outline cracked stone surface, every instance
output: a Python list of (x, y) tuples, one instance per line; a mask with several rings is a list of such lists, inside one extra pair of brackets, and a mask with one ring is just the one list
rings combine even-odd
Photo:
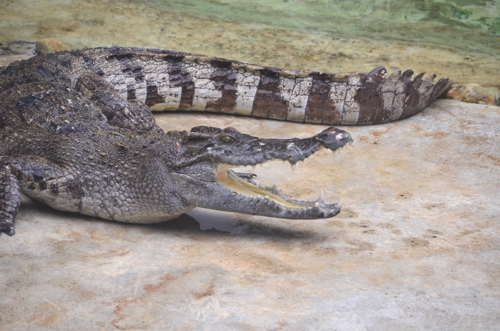
[[(260, 183), (278, 183), (282, 189), (297, 198), (315, 199), (323, 189), (327, 201), (343, 200), (344, 210), (336, 218), (314, 221), (291, 221), (196, 209), (178, 219), (156, 225), (121, 224), (53, 210), (25, 198), (17, 219), (15, 237), (0, 236), (0, 324), (4, 330), (156, 330), (160, 329), (227, 330), (412, 330), (416, 329), (495, 330), (500, 326), (500, 239), (500, 147), (500, 107), (467, 104), (449, 100), (440, 100), (422, 113), (407, 120), (385, 125), (346, 128), (354, 137), (354, 144), (337, 155), (324, 151), (299, 164), (295, 171), (282, 162), (269, 163), (254, 170)], [(195, 125), (232, 126), (241, 131), (268, 137), (308, 136), (320, 131), (325, 127), (226, 116), (178, 114), (160, 114), (156, 120), (165, 130), (186, 129)]]

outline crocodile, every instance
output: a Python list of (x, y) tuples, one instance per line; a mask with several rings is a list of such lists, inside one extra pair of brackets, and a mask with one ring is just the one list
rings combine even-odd
[[(235, 167), (260, 164), (275, 160), (287, 161), (293, 166), (323, 148), (334, 151), (353, 141), (350, 133), (329, 125), (360, 125), (384, 123), (408, 117), (422, 110), (451, 87), (449, 79), (441, 79), (434, 83), (434, 75), (417, 75), (412, 79), (413, 72), (409, 70), (388, 75), (385, 68), (379, 67), (368, 73), (333, 74), (301, 70), (295, 71), (255, 65), (214, 57), (164, 50), (117, 47), (74, 50), (38, 56), (10, 64), (0, 72), (0, 231), (10, 235), (15, 233), (14, 223), (20, 204), (20, 192), (53, 208), (121, 222), (152, 223), (173, 219), (195, 207), (289, 219), (308, 219), (329, 218), (339, 213), (342, 205), (326, 203), (322, 193), (316, 201), (293, 200), (276, 187), (264, 187), (255, 182), (255, 174), (235, 171)], [(330, 126), (312, 138), (265, 139), (242, 133), (231, 127), (223, 129), (199, 125), (188, 131), (164, 132), (155, 122), (152, 111), (173, 111), (177, 110), (241, 115)]]

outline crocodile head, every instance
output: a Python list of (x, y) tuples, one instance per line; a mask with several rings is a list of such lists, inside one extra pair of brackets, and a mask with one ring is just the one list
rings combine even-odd
[(190, 204), (197, 207), (274, 217), (294, 219), (311, 219), (332, 217), (339, 213), (341, 208), (340, 204), (325, 204), (322, 193), (317, 201), (303, 201), (291, 199), (275, 187), (263, 187), (254, 182), (255, 173), (239, 173), (230, 168), (260, 164), (276, 160), (288, 161), (294, 167), (298, 161), (302, 161), (320, 149), (325, 148), (334, 151), (353, 141), (350, 134), (345, 131), (331, 127), (316, 135), (305, 139), (263, 139), (241, 133), (232, 127), (223, 129), (201, 126), (192, 128), (190, 133), (186, 133), (176, 142), (175, 163), (170, 166), (170, 174), (183, 198)]

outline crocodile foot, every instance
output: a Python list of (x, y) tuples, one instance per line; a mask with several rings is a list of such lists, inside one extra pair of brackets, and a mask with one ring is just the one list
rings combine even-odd
[(3, 232), (10, 236), (13, 236), (15, 233), (15, 228), (13, 223), (9, 221), (0, 221), (0, 234)]

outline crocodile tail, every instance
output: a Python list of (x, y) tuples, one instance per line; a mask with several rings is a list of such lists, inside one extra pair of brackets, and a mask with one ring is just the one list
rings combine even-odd
[(420, 111), (452, 87), (452, 83), (446, 78), (433, 83), (434, 75), (419, 74), (412, 79), (413, 71), (396, 72), (388, 76), (385, 68), (379, 67), (368, 73), (336, 74), (307, 71), (297, 71), (266, 67), (200, 55), (159, 50), (113, 47), (82, 54), (88, 66), (107, 81), (126, 99), (143, 102), (154, 111), (193, 111), (232, 114), (298, 122), (333, 125), (359, 125), (384, 123), (406, 118)]
[(412, 78), (413, 70), (407, 70), (402, 73), (397, 71), (389, 75), (384, 67), (377, 67), (367, 74), (361, 73), (356, 73), (349, 76), (346, 83), (346, 89), (352, 91), (349, 96), (349, 92), (345, 93), (346, 97), (343, 105), (338, 107), (337, 123), (350, 125), (380, 124), (403, 119), (418, 113), (451, 88), (452, 82), (445, 78), (441, 79), (434, 83), (435, 75), (428, 75), (424, 77), (424, 72)]

